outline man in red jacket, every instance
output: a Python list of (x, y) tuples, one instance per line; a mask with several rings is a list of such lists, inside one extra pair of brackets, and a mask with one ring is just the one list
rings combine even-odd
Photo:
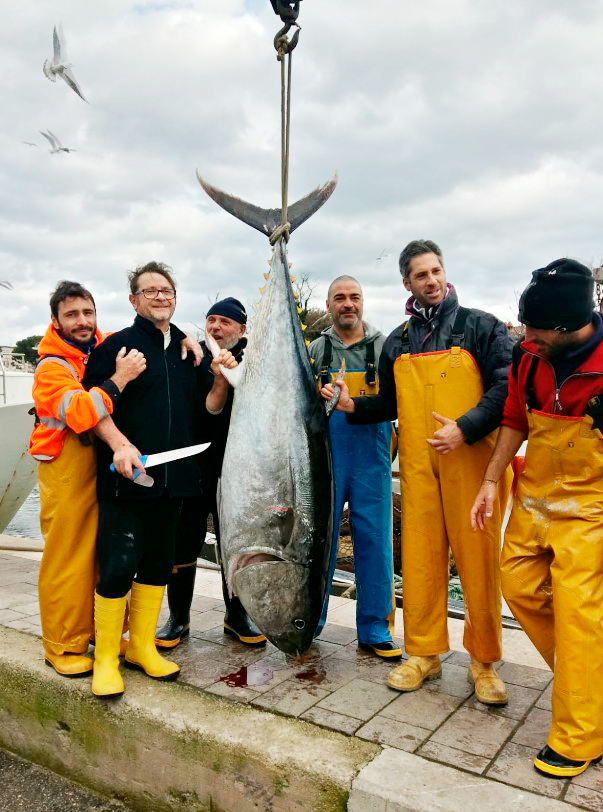
[(491, 514), (499, 479), (524, 440), (528, 441), (524, 472), (519, 477), (512, 514), (505, 535), (501, 564), (503, 594), (511, 610), (554, 673), (552, 704), (553, 718), (546, 744), (533, 761), (537, 772), (560, 779), (575, 776), (600, 759), (603, 748), (603, 692), (601, 688), (603, 658), (603, 318), (593, 310), (593, 278), (590, 270), (574, 260), (560, 259), (537, 271), (519, 301), (519, 319), (526, 327), (525, 341), (515, 348), (501, 430), (482, 485), (471, 512), (472, 528), (482, 528)]
[(29, 453), (39, 462), (38, 473), (41, 506), (40, 522), (45, 544), (39, 577), (39, 598), (45, 661), (63, 676), (76, 677), (92, 673), (92, 660), (85, 655), (93, 632), (93, 605), (98, 509), (95, 490), (96, 474), (95, 450), (88, 431), (94, 429), (110, 443), (113, 449), (124, 448), (128, 454), (132, 454), (128, 441), (115, 427), (110, 416), (123, 388), (143, 371), (146, 365), (144, 355), (136, 350), (121, 353), (115, 373), (110, 378), (88, 392), (81, 384), (89, 354), (103, 338), (97, 328), (95, 304), (91, 294), (78, 283), (62, 281), (50, 299), (51, 322), (38, 348), (39, 358), (34, 377), (33, 397), (36, 405), (37, 421), (30, 440)]

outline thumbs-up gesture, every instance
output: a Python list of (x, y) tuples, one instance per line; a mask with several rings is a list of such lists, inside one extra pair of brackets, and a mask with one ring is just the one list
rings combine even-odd
[(454, 420), (440, 415), (435, 410), (432, 414), (435, 420), (441, 424), (442, 428), (437, 429), (434, 433), (432, 439), (427, 439), (427, 443), (440, 454), (446, 454), (459, 448), (465, 441), (465, 439), (462, 431)]

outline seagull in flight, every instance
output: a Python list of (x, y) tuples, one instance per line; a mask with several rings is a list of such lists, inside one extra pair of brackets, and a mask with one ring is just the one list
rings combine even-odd
[(12, 290), (13, 288), (12, 284), (8, 281), (3, 281), (1, 282), (0, 283), (0, 287), (2, 287), (9, 290)]
[(76, 93), (88, 104), (87, 100), (84, 95), (71, 70), (71, 65), (68, 61), (65, 42), (62, 25), (60, 23), (58, 33), (55, 25), (53, 35), (53, 42), (54, 52), (52, 60), (45, 60), (43, 67), (43, 71), (47, 78), (55, 83), (57, 75), (61, 77), (72, 90)]
[(377, 260), (383, 260), (390, 256), (389, 255), (390, 248), (386, 249), (383, 249), (381, 253), (376, 259)]
[(68, 148), (63, 147), (60, 142), (56, 135), (55, 135), (49, 130), (46, 132), (39, 131), (49, 142), (51, 146), (50, 153), (53, 154), (58, 153), (62, 151), (68, 153), (77, 151), (76, 150)]
[(32, 142), (22, 140), (21, 143), (31, 146), (36, 146), (38, 145)]

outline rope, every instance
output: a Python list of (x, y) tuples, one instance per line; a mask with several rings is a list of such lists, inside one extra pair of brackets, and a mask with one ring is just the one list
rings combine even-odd
[[(281, 64), (281, 225), (276, 228), (270, 237), (270, 242), (272, 246), (281, 236), (288, 242), (290, 230), (290, 225), (288, 221), (288, 190), (289, 168), (290, 134), (292, 58), (292, 52), (298, 43), (300, 28), (296, 23), (288, 23), (275, 35), (274, 44), (277, 54), (277, 59)], [(296, 30), (290, 40), (287, 39), (287, 34), (294, 24)]]
[(271, 234), (269, 239), (271, 246), (275, 244), (282, 235), (287, 243), (288, 242), (290, 229), (290, 222), (285, 222), (275, 228)]

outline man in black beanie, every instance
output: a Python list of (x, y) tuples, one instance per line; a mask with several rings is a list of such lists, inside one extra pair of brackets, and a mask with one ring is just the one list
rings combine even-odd
[(526, 469), (519, 478), (513, 509), (505, 534), (501, 563), (503, 594), (511, 610), (554, 673), (552, 704), (553, 717), (547, 741), (534, 760), (535, 770), (549, 777), (565, 778), (577, 775), (599, 760), (603, 751), (603, 692), (601, 688), (603, 656), (603, 318), (593, 310), (594, 279), (590, 270), (574, 260), (560, 259), (535, 272), (519, 301), (519, 319), (526, 327), (525, 340), (516, 347), (509, 377), (509, 387), (500, 434), (471, 513), (472, 528), (481, 528), (491, 514), (499, 477), (527, 438)]
[[(180, 520), (176, 549), (176, 557), (171, 580), (167, 590), (170, 615), (166, 623), (156, 636), (156, 646), (166, 649), (175, 648), (190, 632), (190, 614), (196, 571), (196, 560), (200, 553), (206, 534), (208, 517), (212, 515), (213, 525), (219, 549), (219, 521), (216, 500), (216, 491), (225, 449), (234, 393), (231, 387), (222, 411), (211, 419), (211, 435), (200, 439), (211, 441), (211, 447), (203, 454), (202, 479), (202, 500), (185, 500)], [(205, 329), (215, 340), (221, 349), (228, 349), (240, 364), (247, 341), (245, 337), (247, 318), (245, 308), (239, 300), (233, 297), (228, 297), (215, 303), (207, 312)], [(263, 646), (267, 639), (254, 625), (237, 597), (230, 596), (222, 569), (222, 586), (225, 605), (224, 632), (248, 646)], [(202, 341), (204, 358), (199, 371), (200, 375), (211, 379), (211, 353)]]

